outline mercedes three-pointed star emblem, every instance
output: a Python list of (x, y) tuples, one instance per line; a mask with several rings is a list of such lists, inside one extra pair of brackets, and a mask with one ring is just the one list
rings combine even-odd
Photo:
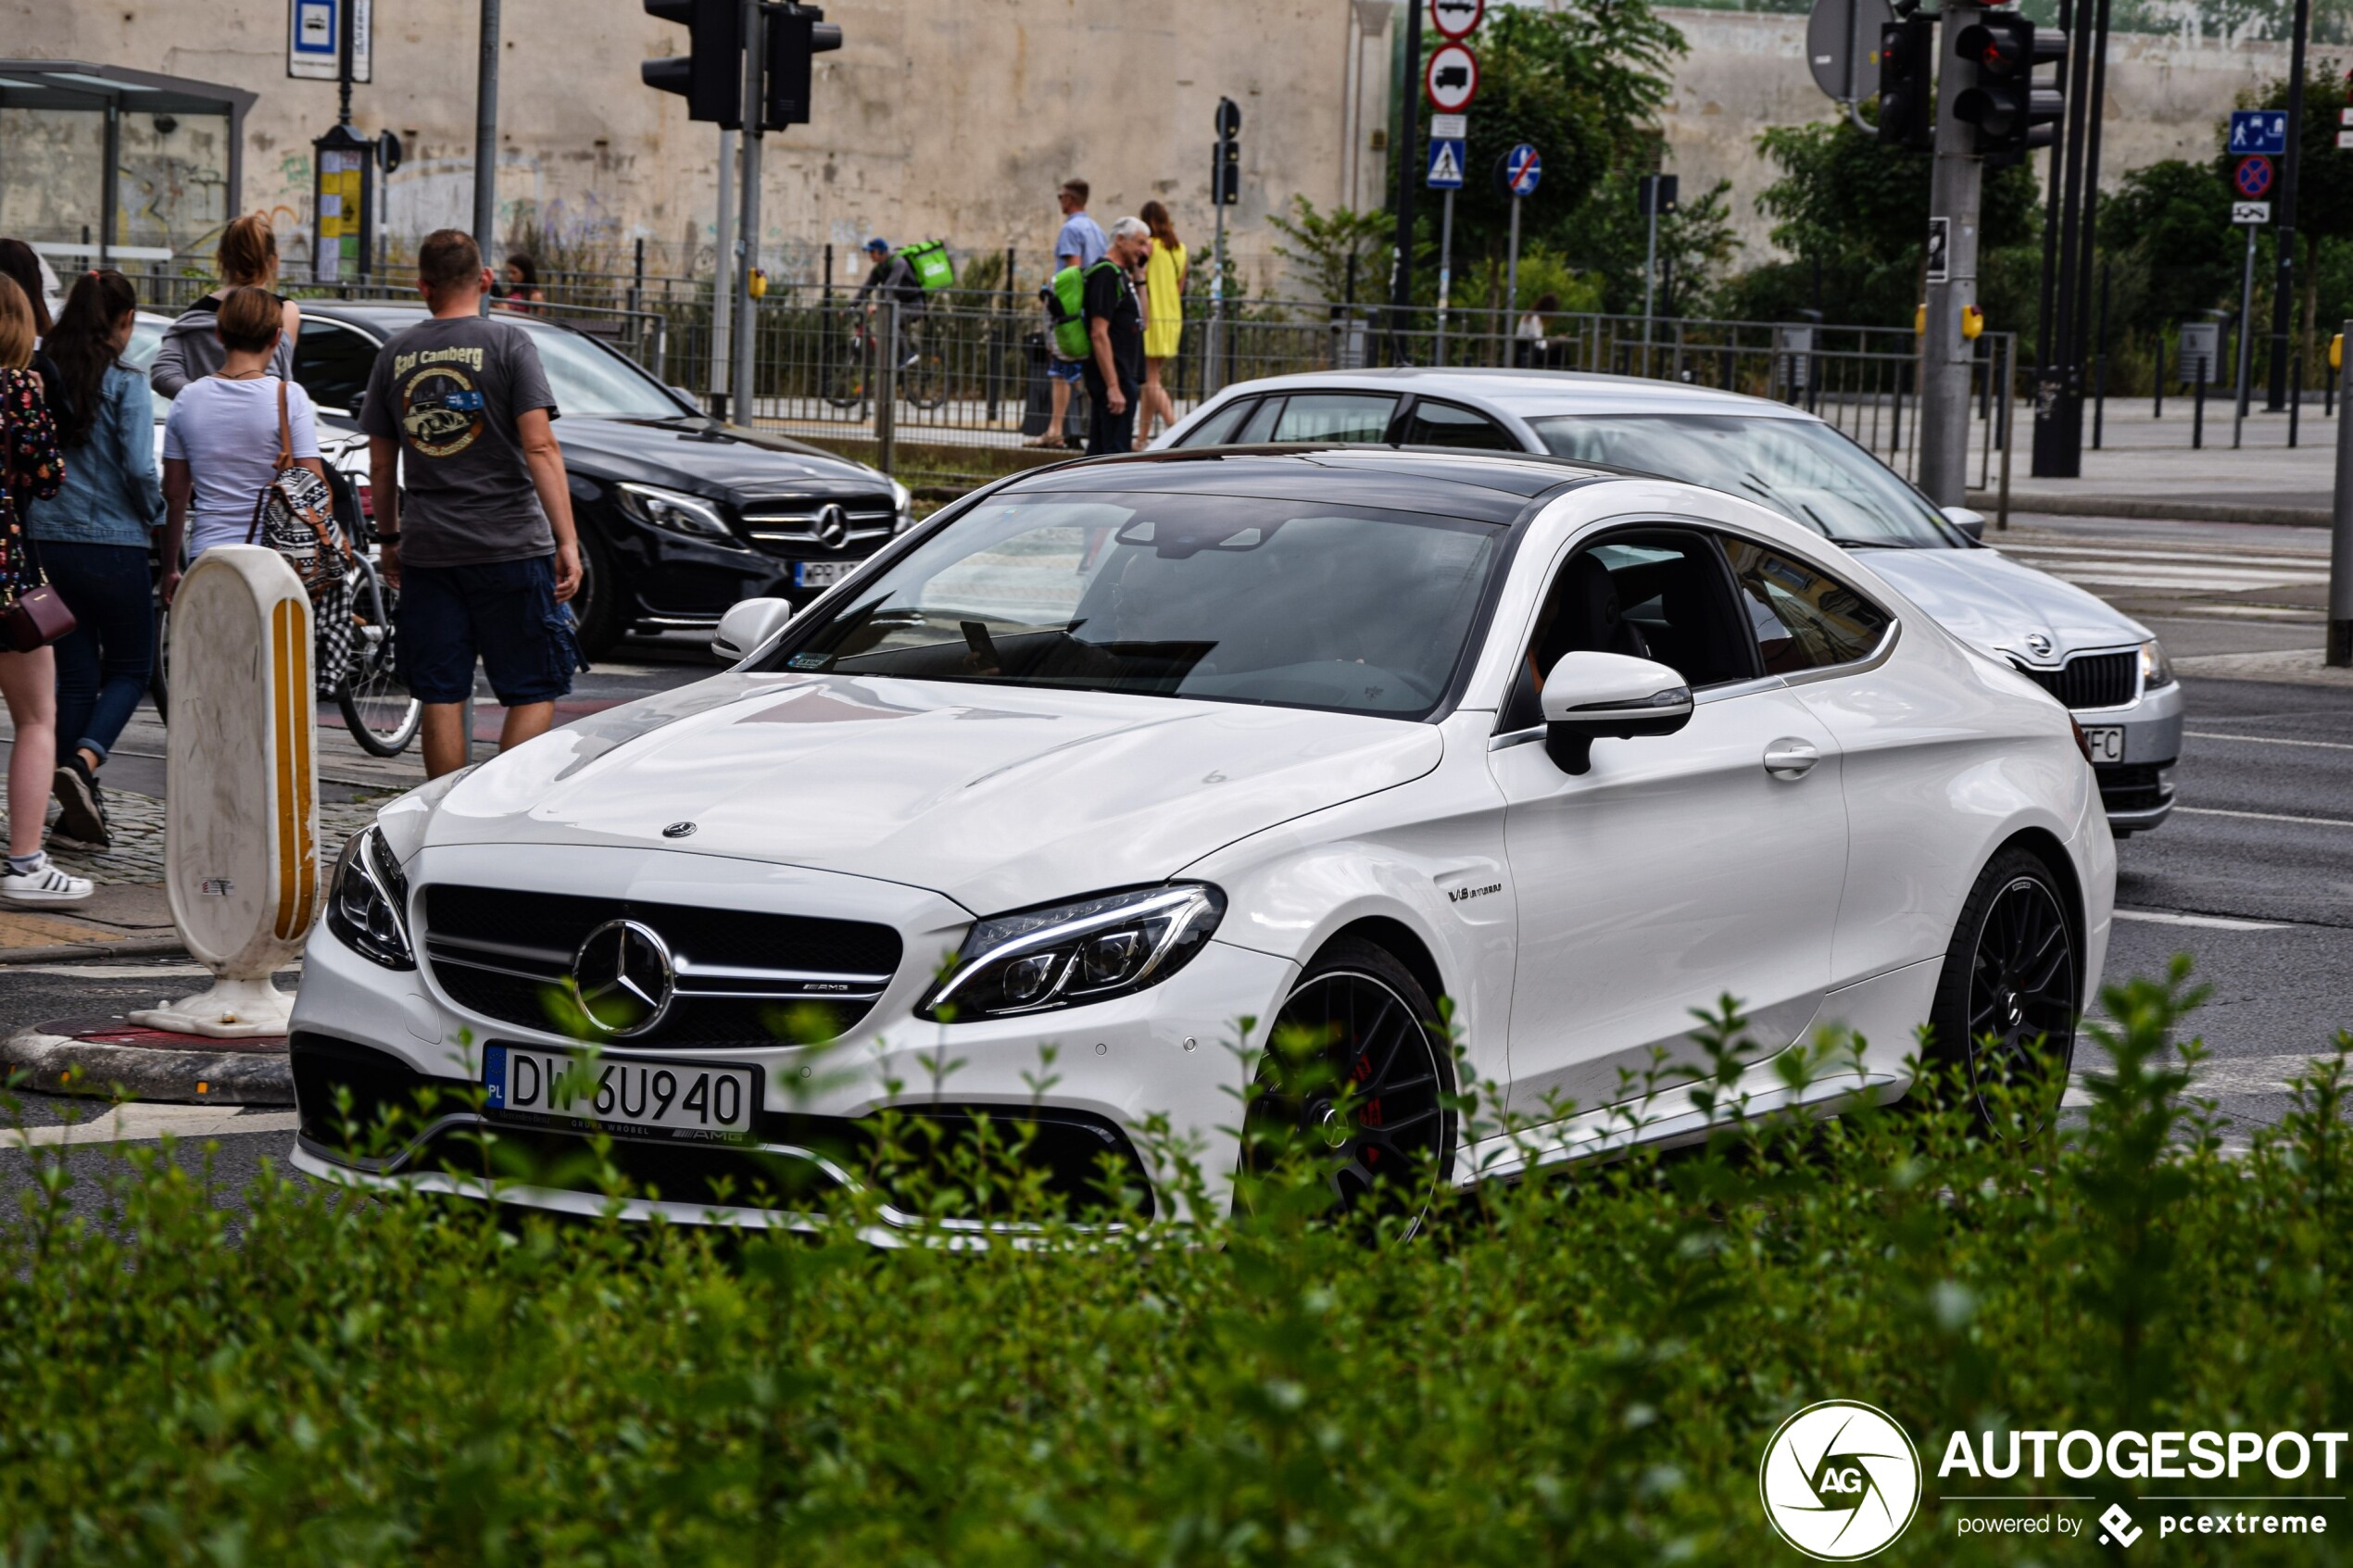
[(821, 508), (817, 515), (816, 540), (827, 549), (838, 550), (848, 543), (849, 532), (846, 511), (837, 504), (829, 503)]
[(671, 953), (659, 933), (641, 922), (626, 919), (610, 921), (587, 935), (573, 956), (571, 971), (572, 986), (579, 1008), (592, 1028), (607, 1036), (626, 1037), (641, 1035), (658, 1026), (668, 1011), (674, 996), (675, 973)]

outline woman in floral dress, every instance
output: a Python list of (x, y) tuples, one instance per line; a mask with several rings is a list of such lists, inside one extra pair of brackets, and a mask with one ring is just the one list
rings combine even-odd
[[(22, 904), (49, 904), (85, 900), (92, 893), (92, 882), (67, 874), (51, 863), (42, 846), (56, 756), (56, 675), (53, 651), (45, 646), (25, 653), (0, 648), (0, 687), (13, 727), (7, 778), (9, 850), (0, 870), (0, 900)], [(36, 339), (31, 303), (14, 280), (0, 275), (0, 620), (14, 608), (17, 595), (40, 583), (37, 567), (29, 558), (21, 514), (25, 503), (56, 496), (64, 472), (41, 382), (29, 369)]]

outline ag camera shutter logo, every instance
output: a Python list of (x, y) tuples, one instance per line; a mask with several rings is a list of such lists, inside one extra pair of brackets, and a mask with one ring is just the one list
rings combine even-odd
[(1828, 1400), (1806, 1407), (1785, 1420), (1768, 1440), (1759, 1472), (1760, 1496), (1768, 1520), (1778, 1534), (1798, 1550), (1819, 1561), (1846, 1562), (1870, 1557), (1894, 1542), (1910, 1523), (1920, 1501), (1922, 1467), (1916, 1447), (1899, 1424), (1878, 1408), (1856, 1401)]

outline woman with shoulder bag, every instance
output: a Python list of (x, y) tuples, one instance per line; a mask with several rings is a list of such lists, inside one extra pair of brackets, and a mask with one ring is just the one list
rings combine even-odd
[(28, 521), (44, 572), (72, 614), (77, 626), (57, 644), (58, 723), (64, 751), (54, 772), (60, 836), (99, 848), (109, 847), (108, 825), (97, 774), (146, 690), (154, 655), (155, 627), (149, 567), (150, 535), (165, 520), (154, 454), (152, 397), (145, 378), (120, 362), (134, 326), (137, 299), (132, 284), (117, 270), (86, 272), (75, 282), (46, 345), (58, 368), (48, 396), (67, 469), (57, 496), (34, 505)]
[(41, 621), (26, 601), (40, 593), (55, 613), (55, 595), (44, 589), (28, 552), (19, 508), (57, 495), (64, 472), (44, 395), (29, 370), (34, 338), (34, 316), (25, 292), (11, 279), (0, 276), (0, 687), (13, 727), (7, 781), (9, 849), (0, 872), (0, 899), (21, 904), (64, 903), (90, 897), (93, 884), (55, 868), (43, 848), (44, 827), (56, 755), (55, 662), (44, 630), (26, 627)]
[(173, 402), (165, 431), (163, 493), (167, 504), (162, 594), (168, 606), (180, 582), (182, 541), (190, 561), (218, 543), (245, 543), (254, 534), (258, 500), (277, 480), (282, 445), (290, 462), (324, 480), (312, 403), (299, 384), (274, 376), (270, 370), (283, 331), (274, 296), (262, 288), (229, 290), (217, 315), (217, 332), (226, 355), (220, 371), (188, 384)]

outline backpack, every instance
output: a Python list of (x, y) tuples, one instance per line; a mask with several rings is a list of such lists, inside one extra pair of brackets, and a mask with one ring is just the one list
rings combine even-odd
[(909, 265), (917, 282), (926, 294), (953, 288), (955, 281), (952, 260), (944, 242), (934, 240), (906, 246), (898, 253)]
[(292, 450), (287, 383), (280, 379), (277, 395), (281, 445), (271, 480), (258, 495), (245, 543), (262, 545), (280, 553), (302, 583), (312, 605), (316, 641), (313, 672), (320, 694), (333, 696), (348, 674), (354, 622), (346, 574), (352, 557), (351, 545), (334, 515), (333, 493), (325, 480), (297, 464)]
[(1105, 257), (1086, 268), (1067, 267), (1055, 273), (1045, 295), (1056, 351), (1065, 359), (1085, 360), (1091, 352), (1091, 342), (1084, 314), (1085, 280), (1105, 267), (1116, 269), (1117, 264)]

